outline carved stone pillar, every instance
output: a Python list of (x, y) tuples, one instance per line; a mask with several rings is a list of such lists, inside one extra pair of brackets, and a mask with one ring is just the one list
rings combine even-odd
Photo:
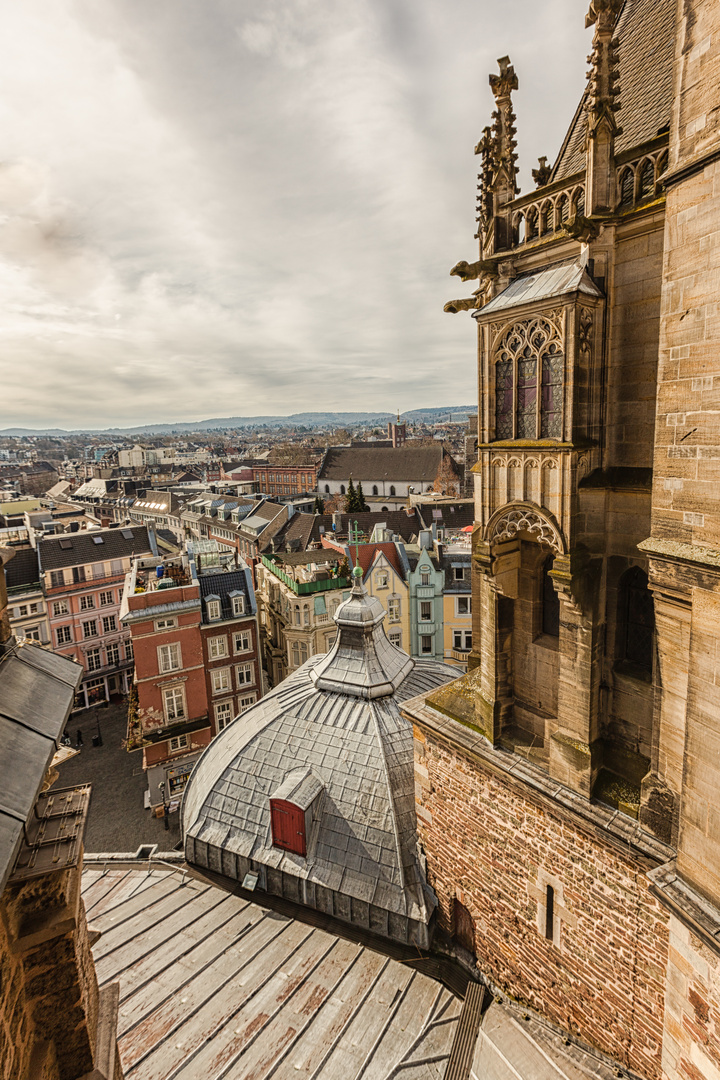
[(587, 566), (582, 570), (574, 568), (572, 556), (557, 556), (550, 575), (560, 597), (559, 670), (557, 720), (549, 720), (549, 771), (554, 778), (586, 797), (590, 798), (597, 774), (602, 765), (602, 746), (599, 736), (599, 691), (602, 651), (601, 628), (593, 614), (592, 591), (592, 576)]

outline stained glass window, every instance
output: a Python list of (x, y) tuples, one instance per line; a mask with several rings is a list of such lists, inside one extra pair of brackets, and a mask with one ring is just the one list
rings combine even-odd
[(564, 361), (558, 330), (549, 320), (541, 317), (512, 326), (505, 334), (495, 352), (495, 440), (548, 438), (559, 440), (562, 436), (562, 420)]
[(559, 346), (555, 345), (542, 355), (541, 426), (541, 438), (562, 438), (562, 400), (563, 378), (563, 357), (557, 350)]
[(508, 360), (497, 362), (496, 369), (496, 439), (513, 439), (513, 362)]
[(517, 433), (517, 439), (535, 439), (537, 435), (536, 419), (537, 405), (537, 358), (528, 354), (532, 351), (528, 347), (525, 351), (525, 355), (518, 363)]

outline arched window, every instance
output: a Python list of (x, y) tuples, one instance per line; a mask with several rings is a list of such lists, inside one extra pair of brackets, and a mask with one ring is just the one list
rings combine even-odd
[(396, 492), (395, 487), (391, 485), (389, 491), (390, 496), (395, 496)]
[(330, 488), (329, 484), (326, 484), (325, 487), (325, 493), (328, 494), (330, 493)]
[(564, 225), (567, 221), (570, 215), (570, 202), (567, 195), (562, 195), (558, 202), (558, 216), (560, 224)]
[(303, 610), (303, 624), (307, 627), (310, 623), (310, 611), (308, 605), (304, 605)]
[(529, 240), (538, 236), (538, 216), (537, 211), (534, 207), (528, 210), (526, 217), (526, 239)]
[(524, 243), (526, 236), (526, 226), (525, 217), (523, 214), (519, 214), (515, 221), (514, 236), (515, 245)]
[(581, 216), (584, 215), (585, 209), (585, 192), (583, 188), (580, 188), (576, 193), (574, 197), (574, 213)]
[(340, 491), (341, 495), (345, 495), (346, 494), (346, 490), (345, 485), (340, 484)]
[(542, 633), (549, 636), (559, 637), (559, 625), (560, 605), (559, 596), (554, 587), (550, 574), (553, 564), (553, 557), (549, 556), (544, 562), (542, 570)]
[(377, 485), (373, 485), (372, 489), (372, 493), (375, 497), (379, 494), (378, 487)]
[(301, 625), (301, 618), (300, 607), (296, 604), (294, 608), (294, 621), (295, 625)]
[(623, 172), (620, 179), (620, 205), (625, 207), (633, 204), (634, 200), (634, 174), (632, 169), (628, 167)]
[(643, 165), (640, 174), (640, 198), (644, 199), (654, 194), (655, 171), (653, 161), (648, 158)]
[(514, 325), (504, 336), (496, 353), (495, 376), (495, 438), (499, 440), (520, 439), (559, 439), (562, 435), (562, 398), (564, 367), (562, 348), (557, 329), (546, 319), (538, 318)]
[(542, 234), (546, 235), (554, 232), (554, 207), (551, 201), (544, 204), (542, 211)]
[(654, 607), (647, 576), (639, 567), (632, 567), (620, 578), (618, 595), (619, 603), (618, 618), (619, 646), (618, 654), (621, 660), (631, 663), (648, 671), (652, 670), (654, 619)]

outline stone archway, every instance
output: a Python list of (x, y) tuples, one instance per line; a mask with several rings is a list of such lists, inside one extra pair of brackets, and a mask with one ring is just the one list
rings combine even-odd
[(483, 538), (488, 543), (515, 539), (519, 533), (527, 532), (536, 540), (549, 546), (556, 555), (566, 555), (566, 545), (560, 527), (549, 512), (536, 504), (528, 502), (515, 502), (502, 507), (492, 515), (485, 528)]

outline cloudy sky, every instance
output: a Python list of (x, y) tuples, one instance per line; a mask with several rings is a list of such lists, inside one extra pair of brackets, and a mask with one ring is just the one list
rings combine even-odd
[(391, 409), (469, 403), (475, 398), (474, 327), (468, 314), (445, 315), (442, 304), (469, 289), (447, 274), (456, 260), (476, 258), (474, 208), (477, 162), (472, 150), (494, 107), (487, 80), (499, 56), (509, 53), (521, 83), (516, 99), (522, 190), (532, 187), (530, 172), (539, 154), (555, 155), (582, 89), (590, 41), (583, 0), (187, 0), (7, 0), (0, 16), (0, 425), (91, 427), (321, 409)]

